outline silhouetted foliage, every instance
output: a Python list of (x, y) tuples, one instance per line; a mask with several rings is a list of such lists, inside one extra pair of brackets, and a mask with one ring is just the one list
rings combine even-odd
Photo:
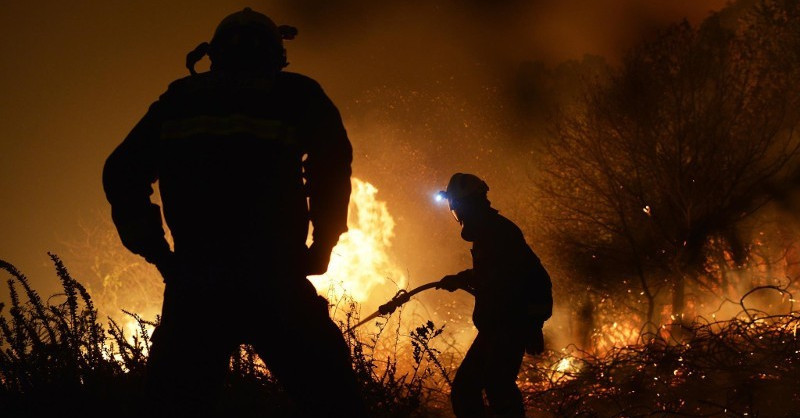
[[(133, 410), (139, 400), (127, 393), (135, 393), (140, 381), (143, 368), (143, 344), (128, 344), (118, 326), (112, 334), (112, 341), (108, 339), (102, 326), (98, 323), (97, 314), (89, 294), (81, 284), (72, 278), (57, 256), (50, 254), (65, 293), (52, 296), (45, 302), (30, 285), (26, 277), (10, 264), (0, 259), (0, 269), (7, 271), (13, 277), (7, 281), (12, 303), (9, 308), (10, 322), (4, 315), (0, 317), (0, 385), (0, 403), (6, 406), (3, 410), (15, 412), (15, 416), (41, 416), (52, 408), (66, 412), (96, 415), (99, 410), (112, 407), (127, 411)], [(18, 293), (18, 286), (22, 287), (26, 301)]]
[[(150, 331), (158, 322), (147, 321), (135, 313), (126, 312), (139, 326), (133, 335), (126, 335), (124, 327), (109, 318), (108, 330), (100, 324), (91, 297), (84, 287), (71, 276), (58, 257), (51, 255), (64, 292), (44, 300), (30, 286), (27, 278), (8, 262), (0, 260), (0, 269), (12, 275), (8, 282), (11, 304), (7, 318), (0, 303), (0, 407), (14, 416), (40, 417), (49, 414), (94, 416), (107, 415), (113, 410), (115, 415), (140, 416), (147, 413), (147, 401), (144, 397), (143, 380), (150, 342)], [(378, 335), (371, 338), (372, 345), (362, 343), (353, 333), (346, 337), (353, 354), (353, 361), (371, 416), (384, 417), (435, 416), (435, 410), (426, 410), (426, 403), (439, 392), (428, 387), (425, 382), (437, 371), (447, 372), (436, 358), (437, 352), (430, 343), (442, 331), (430, 321), (413, 332), (413, 344), (427, 356), (416, 355), (409, 371), (399, 372), (397, 356), (378, 360), (373, 354)], [(288, 416), (292, 410), (290, 401), (250, 346), (242, 345), (238, 354), (232, 356), (231, 368), (219, 406), (221, 416)], [(202, 344), (204, 338), (214, 338), (211, 330), (209, 335), (197, 335), (197, 344)], [(351, 316), (358, 306), (350, 304)], [(19, 293), (19, 285), (24, 292), (22, 298)]]

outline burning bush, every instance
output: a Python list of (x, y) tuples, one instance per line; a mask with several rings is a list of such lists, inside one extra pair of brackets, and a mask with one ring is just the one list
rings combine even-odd
[(602, 354), (597, 355), (575, 349), (547, 353), (538, 363), (526, 363), (520, 375), (528, 404), (536, 409), (551, 412), (557, 416), (641, 416), (662, 415), (701, 416), (785, 416), (800, 409), (800, 339), (796, 330), (800, 324), (800, 311), (784, 315), (758, 317), (746, 315), (729, 321), (709, 322), (698, 320), (689, 325), (675, 324), (683, 338), (679, 341), (665, 337), (663, 333), (643, 335), (639, 344), (613, 348)]

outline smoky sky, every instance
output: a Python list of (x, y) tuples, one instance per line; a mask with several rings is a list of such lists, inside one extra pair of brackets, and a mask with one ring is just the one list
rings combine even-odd
[(376, 83), (378, 79), (423, 80), (439, 76), (477, 76), (502, 77), (515, 70), (521, 60), (543, 60), (551, 64), (578, 58), (587, 53), (614, 58), (647, 35), (683, 18), (697, 22), (725, 4), (724, 0), (699, 1), (685, 0), (662, 0), (658, 1), (622, 0), (455, 1), (404, 1), (390, 0), (377, 4), (366, 0), (350, 0), (339, 2), (323, 2), (302, 0), (289, 3), (286, 16), (297, 20), (323, 50), (323, 54), (337, 55), (346, 60), (355, 56), (349, 71)]
[[(652, 31), (683, 18), (696, 22), (725, 5), (725, 0), (682, 0), (396, 1), (347, 0), (334, 2), (309, 0), (200, 2), (183, 0), (166, 2), (113, 0), (100, 2), (53, 0), (5, 3), (0, 18), (0, 46), (4, 57), (0, 64), (0, 229), (0, 257), (19, 266), (45, 293), (56, 285), (45, 251), (63, 252), (63, 243), (81, 239), (81, 224), (97, 222), (97, 216), (109, 216), (99, 177), (105, 159), (172, 79), (188, 75), (183, 65), (185, 54), (200, 42), (209, 39), (217, 23), (228, 14), (248, 6), (272, 16), (277, 23), (297, 25), (301, 34), (287, 45), (290, 69), (317, 78), (340, 108), (346, 124), (366, 116), (354, 102), (362, 100), (367, 91), (446, 90), (469, 101), (484, 86), (510, 79), (522, 61), (541, 60), (551, 65), (588, 54), (603, 55), (613, 62), (622, 52)], [(352, 136), (358, 168), (359, 147), (370, 139)]]

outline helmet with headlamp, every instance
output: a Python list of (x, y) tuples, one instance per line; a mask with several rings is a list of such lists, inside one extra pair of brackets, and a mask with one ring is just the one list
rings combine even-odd
[(487, 202), (486, 196), (489, 189), (488, 185), (481, 179), (473, 174), (461, 173), (455, 173), (450, 179), (445, 191), (439, 191), (435, 196), (435, 200), (440, 201), (447, 200), (451, 211), (456, 220), (461, 222), (459, 213), (464, 207), (473, 203), (479, 203)]

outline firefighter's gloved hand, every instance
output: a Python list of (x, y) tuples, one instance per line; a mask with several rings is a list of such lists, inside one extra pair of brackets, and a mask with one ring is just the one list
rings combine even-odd
[(306, 266), (306, 275), (319, 275), (323, 274), (327, 271), (330, 260), (332, 247), (320, 245), (316, 243), (312, 243), (307, 253)]
[(397, 309), (398, 305), (398, 304), (391, 302), (379, 306), (378, 310), (381, 315), (388, 315), (392, 313)]
[(181, 267), (177, 260), (176, 255), (172, 252), (168, 252), (155, 257), (145, 259), (149, 262), (155, 265), (162, 277), (164, 283), (174, 282), (180, 280), (181, 272), (180, 274)]
[(544, 340), (542, 326), (544, 325), (540, 322), (530, 328), (526, 343), (525, 349), (527, 353), (532, 355), (536, 355), (540, 354), (544, 352)]
[(463, 286), (463, 279), (458, 275), (447, 275), (441, 279), (438, 283), (436, 287), (440, 289), (444, 289), (453, 292)]

